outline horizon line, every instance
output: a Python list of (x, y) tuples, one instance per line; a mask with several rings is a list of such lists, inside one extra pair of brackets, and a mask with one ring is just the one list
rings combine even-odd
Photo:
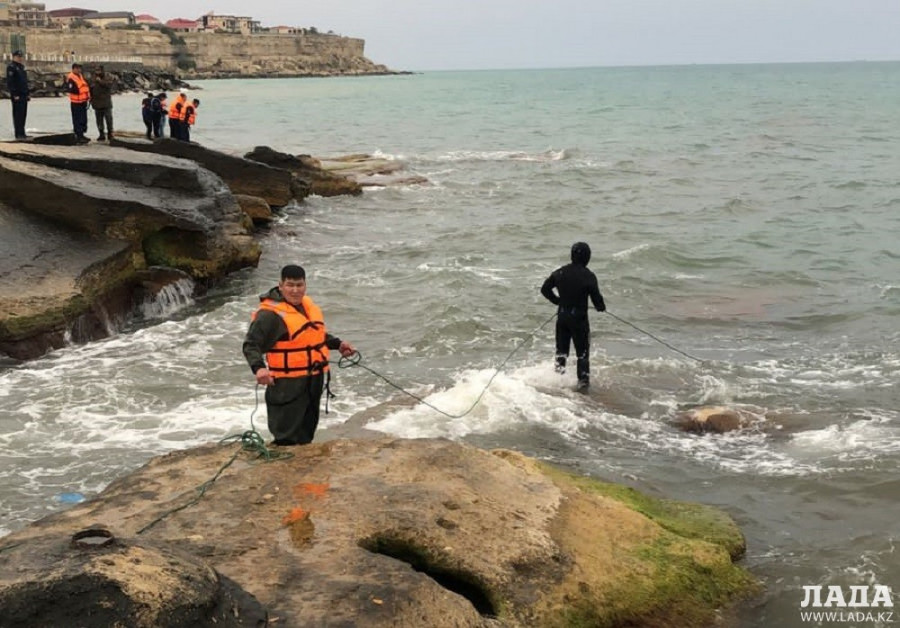
[(900, 58), (895, 59), (857, 59), (801, 61), (750, 61), (716, 62), (655, 63), (613, 64), (607, 65), (599, 64), (531, 66), (519, 66), (480, 68), (443, 68), (421, 69), (406, 69), (400, 70), (391, 68), (391, 72), (410, 72), (414, 73), (437, 72), (486, 71), (514, 71), (547, 70), (602, 69), (633, 68), (663, 68), (696, 67), (743, 66), (764, 65), (808, 65), (841, 64), (862, 64), (895, 63), (900, 62)]

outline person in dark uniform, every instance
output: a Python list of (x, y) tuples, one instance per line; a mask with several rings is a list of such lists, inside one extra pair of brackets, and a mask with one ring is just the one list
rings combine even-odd
[(25, 128), (27, 113), (27, 104), (30, 99), (27, 73), (23, 64), (23, 53), (19, 49), (13, 52), (12, 59), (7, 68), (6, 81), (12, 104), (12, 110), (15, 139), (27, 139)]
[(95, 112), (96, 124), (99, 132), (98, 141), (113, 140), (113, 111), (112, 94), (115, 88), (115, 79), (110, 75), (106, 74), (103, 65), (95, 67), (89, 82), (90, 94), (90, 103)]
[(154, 138), (160, 138), (164, 137), (164, 132), (165, 126), (164, 119), (167, 114), (167, 93), (160, 93), (155, 97), (151, 99), (151, 104), (153, 131)]
[(589, 385), (590, 366), (589, 362), (590, 340), (590, 330), (588, 316), (588, 297), (597, 311), (606, 311), (605, 302), (599, 290), (596, 275), (586, 267), (592, 254), (588, 243), (578, 242), (571, 247), (571, 263), (556, 270), (545, 280), (541, 288), (541, 294), (558, 307), (558, 316), (556, 324), (556, 371), (564, 373), (570, 349), (570, 344), (574, 344), (577, 362), (578, 389), (586, 389)]
[(141, 109), (142, 119), (145, 125), (146, 131), (145, 136), (147, 140), (151, 139), (153, 131), (153, 117), (152, 102), (156, 97), (151, 93), (147, 93), (146, 97), (141, 100)]
[(351, 344), (327, 333), (321, 310), (306, 294), (306, 273), (301, 266), (289, 265), (282, 268), (279, 285), (260, 296), (260, 305), (254, 314), (242, 347), (243, 353), (255, 376), (257, 384), (267, 386), (265, 397), (268, 417), (268, 428), (274, 438), (274, 445), (300, 445), (312, 442), (319, 420), (319, 404), (329, 376), (329, 350), (338, 350), (342, 356), (347, 357), (356, 352)]

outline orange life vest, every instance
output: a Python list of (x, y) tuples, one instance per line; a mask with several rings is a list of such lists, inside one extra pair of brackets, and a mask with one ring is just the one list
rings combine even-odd
[(187, 99), (184, 94), (180, 94), (172, 104), (169, 109), (168, 115), (170, 120), (185, 120)]
[(196, 118), (196, 106), (190, 104), (186, 109), (186, 122), (189, 126), (193, 126), (195, 122)]
[(273, 312), (281, 317), (287, 329), (287, 339), (278, 341), (266, 354), (267, 367), (274, 378), (293, 378), (310, 376), (328, 371), (329, 350), (326, 345), (326, 331), (321, 309), (307, 296), (303, 297), (302, 306), (308, 316), (305, 316), (295, 307), (285, 302), (268, 299), (262, 301), (259, 308), (253, 315), (253, 321), (261, 311), (265, 310)]
[(70, 102), (76, 104), (89, 102), (90, 98), (90, 90), (87, 82), (83, 76), (76, 75), (74, 72), (70, 72), (66, 80), (74, 82), (78, 89), (78, 93), (69, 93)]

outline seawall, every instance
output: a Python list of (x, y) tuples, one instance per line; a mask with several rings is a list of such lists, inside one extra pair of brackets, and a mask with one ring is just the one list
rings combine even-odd
[(312, 76), (387, 74), (394, 73), (385, 66), (374, 63), (364, 57), (364, 39), (316, 33), (280, 34), (179, 33), (170, 35), (154, 30), (100, 29), (63, 30), (36, 28), (0, 28), (0, 41), (9, 41), (12, 34), (25, 36), (26, 65), (30, 67), (44, 63), (71, 62), (72, 58), (89, 62), (128, 58), (133, 63), (152, 69), (174, 71), (187, 78), (219, 76), (257, 77), (266, 76)]

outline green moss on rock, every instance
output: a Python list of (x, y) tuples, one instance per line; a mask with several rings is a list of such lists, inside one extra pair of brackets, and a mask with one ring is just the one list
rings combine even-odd
[(540, 606), (542, 611), (535, 625), (570, 628), (631, 626), (692, 628), (713, 625), (720, 617), (720, 612), (736, 602), (759, 592), (759, 584), (750, 573), (732, 562), (745, 550), (743, 535), (727, 514), (707, 506), (651, 497), (630, 488), (574, 475), (541, 463), (540, 469), (564, 491), (565, 499), (560, 511), (555, 540), (576, 563), (556, 590), (547, 593)]

